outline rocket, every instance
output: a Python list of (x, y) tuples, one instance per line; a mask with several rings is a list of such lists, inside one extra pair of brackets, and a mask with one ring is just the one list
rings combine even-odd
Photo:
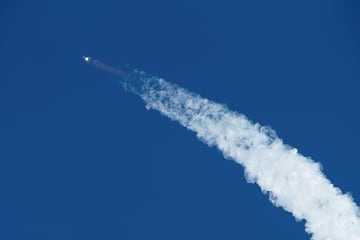
[(90, 57), (86, 56), (82, 56), (82, 58), (83, 58), (85, 62), (89, 62), (90, 61)]
[(106, 72), (112, 73), (113, 74), (121, 78), (126, 78), (127, 76), (128, 75), (124, 72), (120, 70), (113, 67), (109, 66), (98, 60), (94, 58), (87, 56), (82, 56), (82, 58), (85, 62), (94, 66)]

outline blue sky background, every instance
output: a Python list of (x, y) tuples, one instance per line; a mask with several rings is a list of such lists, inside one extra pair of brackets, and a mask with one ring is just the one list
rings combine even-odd
[(300, 152), (322, 163), (325, 173), (332, 182), (346, 192), (351, 192), (356, 202), (360, 203), (359, 147), (360, 121), (359, 101), (360, 49), (360, 5), (355, 1), (262, 1), (124, 1), (14, 1), (1, 1), (0, 11), (0, 239), (7, 239), (207, 239), (309, 239), (302, 222), (296, 223), (291, 215), (273, 206), (255, 185), (246, 183), (241, 166), (223, 158), (220, 153), (197, 140), (194, 134), (154, 112), (146, 110), (139, 98), (124, 91), (111, 81), (111, 76), (85, 64), (80, 57), (84, 55), (94, 56), (114, 66), (129, 65), (157, 75), (217, 102), (226, 103), (231, 109), (245, 114), (254, 121), (271, 126), (286, 143), (298, 148)]

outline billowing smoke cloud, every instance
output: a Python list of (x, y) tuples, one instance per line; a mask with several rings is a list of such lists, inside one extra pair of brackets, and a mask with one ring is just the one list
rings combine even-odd
[(350, 195), (344, 194), (329, 181), (322, 172), (320, 164), (298, 153), (296, 149), (284, 144), (271, 129), (249, 121), (245, 116), (230, 110), (225, 106), (208, 100), (175, 85), (158, 78), (149, 76), (143, 73), (135, 71), (132, 76), (120, 82), (126, 89), (141, 96), (145, 103), (147, 109), (155, 109), (165, 116), (179, 123), (186, 128), (195, 132), (198, 138), (210, 146), (215, 146), (223, 153), (226, 158), (232, 159), (244, 167), (247, 181), (259, 185), (263, 193), (268, 195), (270, 200), (275, 206), (280, 207), (289, 212), (298, 220), (305, 220), (305, 231), (311, 234), (313, 240), (360, 240), (360, 216), (359, 209)]
[(298, 220), (306, 220), (306, 231), (312, 234), (312, 238), (318, 240), (360, 240), (360, 226), (359, 209), (353, 201), (350, 195), (343, 194), (339, 188), (334, 187), (321, 171), (321, 167), (319, 163), (314, 162), (298, 153), (296, 149), (284, 144), (275, 134), (273, 130), (251, 122), (243, 115), (229, 110), (226, 106), (212, 102), (177, 86), (160, 79), (149, 80), (143, 89), (141, 96), (144, 100), (148, 109), (158, 110), (164, 115), (178, 122), (185, 127), (195, 132), (199, 138), (210, 146), (215, 146), (223, 153), (226, 158), (233, 159), (245, 168), (247, 182), (258, 184), (263, 192), (269, 195), (270, 201), (276, 206), (281, 207), (292, 214)]

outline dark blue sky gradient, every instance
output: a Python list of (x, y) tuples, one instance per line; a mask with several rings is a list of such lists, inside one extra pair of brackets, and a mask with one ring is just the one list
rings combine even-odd
[(321, 162), (328, 178), (345, 192), (351, 192), (356, 202), (360, 203), (359, 173), (360, 97), (359, 91), (360, 63), (360, 4), (354, 1), (245, 1), (30, 1), (15, 1), (0, 2), (0, 239), (130, 239), (265, 239), (309, 239), (302, 222), (296, 223), (291, 215), (273, 206), (255, 185), (246, 183), (241, 166), (224, 159), (218, 151), (203, 144), (190, 132), (153, 111), (147, 111), (139, 98), (124, 91), (111, 81), (112, 77), (84, 63), (80, 57), (84, 55), (94, 56), (114, 66), (129, 65), (162, 77), (212, 100), (226, 104), (233, 110), (243, 113), (256, 122), (271, 126), (286, 143), (298, 148), (301, 153)]

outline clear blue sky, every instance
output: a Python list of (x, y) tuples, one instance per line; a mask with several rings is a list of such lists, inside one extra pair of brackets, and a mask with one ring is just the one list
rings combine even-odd
[(298, 148), (301, 153), (321, 162), (328, 178), (345, 192), (352, 192), (356, 202), (360, 204), (359, 145), (360, 126), (359, 95), (360, 57), (360, 5), (354, 1), (276, 1), (144, 1), (20, 1), (15, 0), (0, 2), (0, 239), (123, 239), (127, 240), (158, 239), (309, 239), (302, 222), (298, 223), (286, 212), (273, 206), (256, 185), (246, 183), (241, 166), (223, 158), (217, 150), (208, 147), (196, 139), (195, 135), (154, 111), (147, 111), (139, 98), (124, 91), (111, 81), (111, 76), (85, 64), (80, 57), (84, 55), (94, 56), (115, 66), (129, 65), (157, 75), (217, 102), (225, 103), (233, 110), (243, 113), (254, 121), (271, 126), (286, 143)]

